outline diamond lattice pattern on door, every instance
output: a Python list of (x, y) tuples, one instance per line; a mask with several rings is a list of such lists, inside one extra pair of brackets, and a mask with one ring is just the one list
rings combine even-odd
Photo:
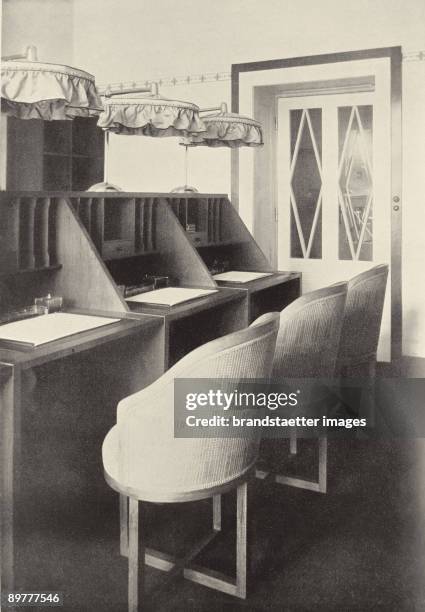
[(291, 256), (305, 258), (322, 258), (322, 220), (321, 216), (322, 202), (322, 158), (321, 109), (298, 109), (291, 111), (291, 158), (290, 181), (291, 223)]
[(367, 261), (372, 260), (373, 236), (372, 218), (373, 200), (372, 147), (372, 106), (367, 106), (339, 107), (339, 159), (338, 182), (339, 222), (339, 259), (363, 260)]

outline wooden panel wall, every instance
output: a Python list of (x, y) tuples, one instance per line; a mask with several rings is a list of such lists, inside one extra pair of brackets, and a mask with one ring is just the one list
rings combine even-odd
[(157, 248), (160, 253), (165, 267), (169, 272), (170, 276), (179, 278), (180, 284), (188, 286), (207, 287), (216, 288), (216, 283), (211, 277), (207, 268), (195, 249), (191, 245), (183, 229), (165, 200), (164, 198), (158, 203), (157, 210), (157, 227), (161, 229), (157, 233)]
[(56, 215), (57, 249), (58, 260), (62, 267), (55, 276), (54, 283), (55, 294), (63, 295), (66, 300), (67, 305), (80, 308), (90, 308), (102, 310), (128, 311), (126, 303), (117, 288), (84, 227), (65, 198), (58, 198)]

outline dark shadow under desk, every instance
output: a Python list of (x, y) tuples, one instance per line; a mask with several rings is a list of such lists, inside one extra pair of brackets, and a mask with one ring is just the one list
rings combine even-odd
[(164, 350), (164, 371), (193, 349), (211, 340), (245, 327), (249, 324), (248, 317), (247, 293), (238, 289), (224, 288), (218, 288), (217, 292), (201, 298), (170, 307), (152, 306), (145, 304), (133, 302), (127, 302), (132, 311), (143, 314), (161, 316), (164, 322), (165, 345)]
[(238, 283), (227, 281), (217, 281), (220, 287), (226, 287), (240, 290), (245, 292), (247, 297), (248, 320), (248, 324), (252, 323), (254, 320), (263, 314), (275, 311), (279, 312), (300, 296), (301, 288), (301, 274), (296, 272), (276, 272), (271, 275), (244, 283)]
[[(50, 539), (39, 539), (29, 555), (26, 547), (25, 524), (32, 524), (27, 536), (39, 533), (40, 524), (32, 523), (40, 507), (45, 509), (37, 514), (47, 521), (46, 534), (50, 534), (50, 521), (59, 525), (60, 534), (66, 533), (66, 516), (61, 517), (59, 499), (64, 495), (61, 460), (61, 454), (84, 458), (77, 477), (83, 490), (103, 482), (101, 463), (101, 443), (106, 432), (116, 421), (116, 405), (119, 400), (152, 382), (161, 374), (162, 359), (152, 357), (163, 350), (163, 323), (162, 318), (121, 313), (107, 312), (104, 316), (120, 318), (119, 322), (103, 327), (86, 331), (25, 351), (0, 349), (0, 395), (1, 525), (0, 575), (2, 591), (17, 589), (24, 590), (56, 589), (66, 591), (66, 584), (49, 584), (49, 574), (46, 569), (46, 584), (25, 584), (26, 572), (35, 559), (43, 568), (46, 542)], [(88, 443), (92, 449), (96, 464), (87, 467), (84, 459)], [(61, 564), (61, 551), (53, 546), (48, 547), (47, 555)], [(73, 508), (73, 500), (78, 499), (78, 486), (68, 493), (67, 505)], [(70, 311), (93, 315), (102, 313), (91, 310)]]

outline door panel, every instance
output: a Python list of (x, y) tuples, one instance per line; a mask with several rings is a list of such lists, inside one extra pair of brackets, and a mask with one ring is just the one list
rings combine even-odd
[[(303, 273), (303, 293), (353, 276), (379, 263), (391, 263), (390, 182), (391, 159), (389, 142), (390, 126), (389, 97), (385, 96), (386, 88), (379, 89), (377, 82), (373, 92), (277, 98), (278, 125), (277, 142), (278, 257), (279, 269), (298, 270)], [(382, 360), (389, 360), (391, 328), (390, 307), (390, 289), (388, 285), (378, 356)]]

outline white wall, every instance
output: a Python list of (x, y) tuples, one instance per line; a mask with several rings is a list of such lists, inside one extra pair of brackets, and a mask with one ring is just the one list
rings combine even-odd
[(233, 63), (316, 53), (401, 44), (424, 45), (425, 6), (422, 0), (273, 0), (157, 0), (100, 0), (76, 0), (75, 18), (76, 54), (84, 55), (87, 45), (91, 50), (92, 69), (96, 68), (99, 80), (125, 80), (139, 77), (221, 70), (226, 70)]
[(3, 0), (2, 5), (3, 9), (2, 30), (2, 55), (9, 55), (24, 52), (27, 45), (33, 45), (37, 47), (39, 60), (54, 63), (72, 64), (73, 58), (73, 0)]
[[(39, 45), (41, 57), (63, 62), (72, 53), (73, 64), (94, 73), (98, 83), (137, 80), (229, 70), (232, 63), (397, 45), (402, 45), (404, 52), (425, 48), (425, 1), (419, 0), (256, 0), (125, 0), (73, 0), (74, 12), (66, 0), (4, 0), (6, 38), (5, 51), (14, 53), (16, 44), (28, 41)], [(425, 356), (425, 307), (422, 297), (422, 283), (425, 260), (421, 228), (425, 227), (424, 175), (425, 161), (425, 62), (404, 62), (403, 71), (404, 173), (403, 216), (403, 265), (404, 349), (406, 354)], [(111, 143), (110, 179), (129, 189), (166, 191), (183, 181), (183, 154), (174, 138), (163, 140), (117, 137)], [(190, 180), (204, 191), (229, 191), (230, 167), (228, 150), (207, 151), (199, 148), (190, 152), (192, 170)], [(209, 104), (230, 98), (230, 81), (163, 89), (165, 95)]]
[(402, 260), (403, 290), (403, 320), (404, 324), (403, 337), (404, 352), (408, 355), (425, 357), (425, 307), (424, 290), (422, 283), (425, 276), (425, 86), (425, 61), (419, 62), (406, 62), (403, 66), (403, 220), (403, 256)]

